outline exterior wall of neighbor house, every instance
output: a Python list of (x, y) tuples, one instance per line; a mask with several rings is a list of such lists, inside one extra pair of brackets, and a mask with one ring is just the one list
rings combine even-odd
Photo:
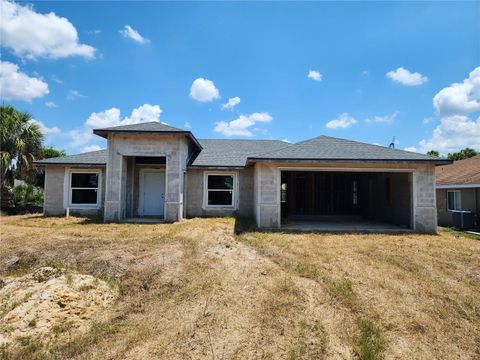
[[(237, 170), (228, 170), (222, 169), (216, 170), (208, 169), (198, 169), (190, 168), (187, 170), (186, 183), (186, 216), (190, 218), (195, 217), (224, 216), (253, 217), (253, 179), (254, 173), (252, 168)], [(235, 204), (234, 208), (209, 208), (204, 204), (205, 190), (205, 186), (204, 181), (206, 173), (215, 173), (215, 172), (228, 174), (229, 172), (237, 175), (237, 183), (235, 187), (236, 192), (235, 197)]]
[(353, 169), (359, 171), (362, 169), (369, 170), (373, 169), (412, 172), (413, 217), (412, 221), (414, 230), (420, 232), (432, 233), (436, 232), (437, 215), (436, 208), (435, 179), (435, 166), (429, 164), (399, 163), (395, 164), (387, 163), (382, 164), (376, 163), (288, 163), (271, 163), (259, 163), (255, 164), (254, 177), (255, 181), (254, 198), (254, 210), (257, 226), (265, 228), (279, 228), (281, 224), (280, 183), (280, 176), (282, 168), (294, 169), (296, 168), (304, 170), (324, 168)]
[(108, 138), (108, 155), (106, 175), (106, 188), (104, 221), (116, 221), (124, 219), (128, 214), (126, 205), (128, 189), (127, 184), (128, 175), (127, 171), (128, 157), (139, 156), (166, 156), (165, 203), (165, 210), (164, 217), (166, 221), (175, 221), (183, 218), (183, 205), (184, 177), (188, 155), (188, 139), (183, 135), (139, 134), (127, 134), (111, 133)]
[[(95, 216), (102, 217), (105, 197), (105, 168), (101, 167), (101, 180), (100, 187), (101, 197), (99, 205), (96, 207), (82, 207), (68, 206), (68, 200), (70, 188), (68, 182), (69, 177), (68, 176), (69, 172), (74, 172), (76, 169), (80, 171), (88, 171), (89, 168), (83, 167), (48, 166), (47, 166), (45, 168), (44, 206), (44, 214), (48, 216), (66, 215), (66, 207), (70, 207), (70, 215), (76, 215)], [(100, 168), (96, 167), (91, 169), (97, 170)]]
[(452, 217), (452, 212), (448, 210), (447, 203), (447, 191), (460, 191), (461, 195), (461, 210), (467, 210), (476, 213), (480, 212), (480, 201), (479, 197), (480, 193), (480, 188), (451, 188), (447, 189), (436, 189), (437, 199), (438, 225), (443, 226), (453, 226)]

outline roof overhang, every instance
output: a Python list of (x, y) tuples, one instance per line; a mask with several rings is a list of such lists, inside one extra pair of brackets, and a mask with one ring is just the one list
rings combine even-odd
[(476, 188), (480, 188), (480, 183), (476, 184), (456, 184), (440, 185), (436, 185), (436, 189), (459, 189)]
[(443, 159), (421, 160), (399, 159), (401, 160), (393, 159), (310, 159), (302, 158), (304, 159), (296, 158), (263, 158), (249, 157), (246, 161), (246, 166), (250, 166), (256, 163), (305, 163), (309, 164), (322, 163), (358, 163), (387, 164), (429, 164), (437, 166), (440, 165), (450, 164), (454, 161)]
[(225, 166), (205, 165), (190, 165), (186, 167), (188, 168), (186, 169), (194, 169), (213, 170), (241, 170), (246, 168), (243, 166)]
[(52, 166), (69, 167), (73, 167), (80, 168), (78, 167), (87, 168), (91, 168), (106, 167), (105, 163), (98, 164), (100, 163), (69, 163), (49, 162), (42, 162), (34, 161), (33, 164), (37, 167), (42, 168), (40, 167)]
[(108, 134), (112, 133), (133, 134), (139, 134), (146, 135), (144, 134), (167, 135), (184, 135), (191, 140), (194, 145), (200, 150), (203, 149), (199, 142), (193, 134), (192, 132), (188, 131), (158, 131), (154, 132), (150, 131), (134, 130), (124, 130), (120, 129), (116, 130), (98, 129), (93, 129), (93, 133), (106, 139), (108, 138)]

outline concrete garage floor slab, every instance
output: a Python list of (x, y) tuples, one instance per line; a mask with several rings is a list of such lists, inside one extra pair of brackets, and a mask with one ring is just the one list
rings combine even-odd
[(300, 231), (315, 232), (361, 232), (384, 233), (394, 233), (413, 232), (413, 230), (405, 226), (400, 226), (392, 224), (372, 221), (365, 220), (345, 221), (312, 221), (290, 220), (282, 222), (281, 229), (284, 230)]

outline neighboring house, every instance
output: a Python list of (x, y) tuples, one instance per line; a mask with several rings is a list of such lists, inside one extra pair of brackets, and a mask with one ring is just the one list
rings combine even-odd
[(470, 211), (477, 215), (477, 226), (478, 224), (478, 215), (480, 211), (480, 154), (468, 159), (456, 161), (451, 164), (436, 167), (437, 210), (438, 208), (438, 224), (442, 226), (452, 226), (452, 213), (456, 211)]
[(389, 224), (394, 228), (408, 229), (421, 232), (435, 232), (437, 221), (435, 194), (435, 165), (451, 163), (446, 160), (415, 153), (325, 136), (321, 136), (294, 144), (272, 140), (199, 140), (190, 132), (155, 122), (93, 130), (95, 134), (107, 139), (107, 149), (93, 152), (38, 161), (37, 165), (45, 168), (45, 198), (44, 211), (46, 215), (59, 215), (67, 212), (101, 216), (106, 221), (124, 221), (149, 218), (176, 221), (186, 217), (225, 216), (250, 217), (262, 228), (280, 228), (295, 221), (324, 222), (341, 226), (356, 225), (356, 230), (362, 230), (374, 223)]

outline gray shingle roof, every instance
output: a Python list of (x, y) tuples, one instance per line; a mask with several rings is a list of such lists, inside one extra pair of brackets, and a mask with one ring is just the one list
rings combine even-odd
[(396, 161), (434, 161), (438, 162), (444, 160), (427, 155), (396, 149), (338, 138), (330, 137), (322, 135), (318, 137), (297, 143), (288, 145), (279, 150), (272, 151), (268, 151), (256, 156), (249, 156), (252, 158), (270, 160), (280, 159), (297, 160), (373, 160)]
[[(244, 167), (248, 161), (267, 160), (339, 160), (422, 161), (430, 161), (438, 163), (450, 163), (450, 161), (416, 153), (353, 141), (325, 136), (321, 136), (294, 144), (290, 144), (276, 140), (246, 140), (224, 139), (203, 139), (199, 141), (203, 148), (190, 166), (207, 167)], [(107, 161), (107, 150), (101, 150), (86, 153), (42, 160), (34, 162), (39, 165), (105, 165)]]
[(286, 146), (286, 142), (275, 140), (246, 140), (224, 139), (200, 139), (200, 144), (202, 145), (203, 149), (191, 165), (194, 166), (244, 167), (246, 163), (247, 157), (257, 155), (269, 151), (277, 150)]
[(107, 161), (107, 150), (105, 149), (103, 150), (95, 151), (72, 155), (41, 160), (35, 162), (35, 164), (42, 165), (97, 165), (105, 165)]
[(127, 132), (189, 132), (182, 129), (158, 122), (152, 121), (154, 122), (148, 122), (133, 124), (110, 127), (98, 129), (95, 129), (94, 132), (110, 131)]

